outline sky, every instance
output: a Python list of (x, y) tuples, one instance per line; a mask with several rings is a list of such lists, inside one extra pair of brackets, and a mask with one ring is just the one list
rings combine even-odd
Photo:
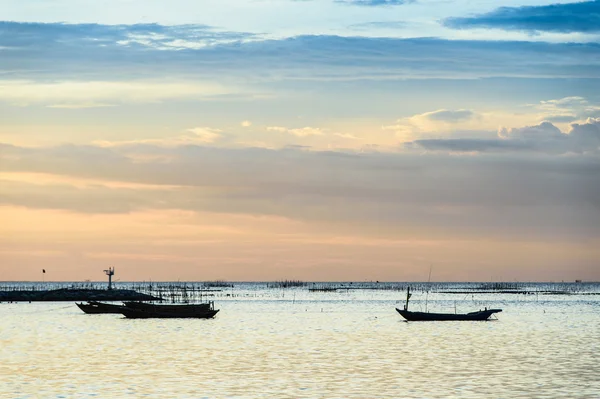
[(106, 279), (101, 270), (114, 266), (116, 281), (256, 281), (294, 279), (309, 281), (427, 281), (431, 269), (431, 281), (600, 281), (600, 1), (365, 0), (0, 0), (0, 281), (96, 281)]

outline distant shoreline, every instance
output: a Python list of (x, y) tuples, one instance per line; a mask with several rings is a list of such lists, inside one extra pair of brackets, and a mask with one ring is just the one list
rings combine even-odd
[[(493, 281), (495, 282), (474, 280), (474, 281), (416, 281), (404, 281), (370, 280), (366, 281), (352, 280), (345, 281), (339, 280), (323, 281), (299, 280), (300, 285), (319, 284), (418, 284), (517, 284), (600, 284), (600, 280), (580, 280), (558, 281)], [(144, 280), (134, 280), (130, 281), (113, 281), (113, 284), (129, 284), (142, 285), (165, 284), (204, 284), (208, 286), (213, 286), (237, 284), (279, 284), (284, 282), (279, 280), (251, 280), (247, 281), (243, 280), (225, 280), (216, 282), (203, 280), (156, 280), (152, 281)], [(0, 280), (0, 286), (3, 284), (101, 284), (107, 285), (106, 280), (89, 281), (57, 280)]]
[(114, 289), (110, 290), (104, 289), (91, 289), (61, 288), (63, 289), (43, 290), (22, 290), (0, 291), (0, 302), (23, 302), (56, 301), (90, 301), (94, 300), (111, 301), (126, 301), (130, 300), (141, 301), (150, 301), (160, 299), (153, 296), (126, 289)]

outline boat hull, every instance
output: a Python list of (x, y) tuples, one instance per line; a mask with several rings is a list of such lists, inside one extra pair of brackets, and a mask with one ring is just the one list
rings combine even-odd
[(124, 302), (124, 305), (128, 308), (139, 310), (142, 310), (154, 312), (168, 312), (170, 313), (175, 312), (186, 313), (205, 312), (211, 310), (213, 306), (211, 302), (207, 303), (197, 304), (184, 304), (170, 305), (154, 304), (139, 302)]
[(500, 309), (491, 309), (463, 314), (434, 313), (418, 312), (414, 312), (403, 310), (396, 308), (397, 312), (401, 315), (408, 321), (484, 321), (489, 319), (491, 315), (503, 311)]
[(80, 303), (75, 303), (81, 310), (87, 314), (121, 314), (121, 309), (125, 307), (119, 305), (107, 304), (99, 302), (88, 302), (88, 304)]
[(175, 311), (156, 311), (137, 309), (125, 307), (119, 312), (127, 318), (136, 319), (165, 318), (197, 318), (204, 319), (213, 318), (220, 310), (207, 309), (207, 310), (191, 312)]

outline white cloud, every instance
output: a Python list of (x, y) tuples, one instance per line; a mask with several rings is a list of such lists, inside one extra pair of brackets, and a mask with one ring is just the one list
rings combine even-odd
[(435, 121), (453, 123), (464, 121), (472, 118), (474, 115), (473, 111), (465, 109), (451, 110), (444, 109), (440, 109), (435, 111), (429, 112), (419, 115), (420, 117), (431, 121)]
[[(222, 130), (208, 127), (197, 127), (195, 128), (188, 129), (183, 134), (176, 136), (169, 136), (162, 138), (132, 140), (116, 141), (95, 141), (94, 144), (103, 147), (109, 147), (130, 146), (140, 144), (149, 144), (158, 146), (173, 147), (188, 145), (202, 145), (214, 143), (222, 138)], [(152, 159), (157, 159), (159, 158), (152, 157)]]
[(589, 102), (586, 98), (578, 96), (571, 96), (558, 99), (544, 100), (537, 104), (528, 104), (528, 106), (536, 110), (538, 113), (537, 117), (539, 121), (547, 121), (555, 123), (564, 124), (576, 121), (584, 121), (588, 118), (593, 117), (600, 117), (600, 106)]
[(482, 126), (479, 122), (481, 116), (473, 111), (465, 109), (451, 110), (443, 109), (432, 111), (414, 115), (409, 117), (398, 119), (394, 125), (383, 126), (383, 130), (390, 130), (395, 131), (398, 138), (404, 141), (414, 140), (420, 135), (424, 133), (438, 132), (442, 131), (446, 132), (456, 128), (459, 122), (462, 128), (474, 128)]
[(564, 107), (571, 108), (575, 106), (579, 106), (588, 104), (588, 102), (585, 98), (578, 96), (572, 96), (570, 97), (566, 97), (559, 99), (555, 99), (540, 101), (539, 108), (542, 109), (547, 109), (554, 110), (558, 108), (564, 109)]
[(474, 137), (466, 138), (420, 139), (405, 143), (406, 148), (419, 148), (431, 151), (437, 151), (457, 153), (510, 153), (521, 152), (555, 154), (598, 154), (600, 150), (600, 119), (590, 118), (583, 124), (574, 123), (566, 133), (561, 130), (550, 122), (543, 122), (537, 125), (526, 126), (517, 128), (499, 128), (498, 138), (487, 138), (483, 139)]
[[(503, 138), (510, 136), (514, 139), (535, 139), (540, 140), (565, 138), (563, 132), (568, 132), (570, 123), (577, 121), (584, 122), (590, 118), (600, 118), (600, 106), (591, 103), (583, 97), (574, 96), (557, 99), (545, 100), (535, 104), (526, 104), (516, 111), (510, 112), (506, 110), (494, 110), (478, 111), (466, 109), (459, 109), (453, 110), (443, 109), (417, 114), (397, 120), (395, 124), (383, 126), (382, 129), (394, 131), (399, 141), (408, 142), (424, 139), (453, 139), (458, 132), (461, 136), (468, 139), (479, 139), (488, 132), (497, 131), (499, 136)], [(517, 128), (505, 128), (507, 123), (513, 126), (522, 126)], [(471, 132), (470, 136), (464, 137), (467, 132)], [(480, 131), (482, 135), (475, 134)], [(495, 137), (485, 137), (491, 139)]]
[[(193, 133), (193, 136), (189, 138), (191, 142), (209, 143), (213, 143), (221, 137), (220, 131), (222, 130), (205, 127), (197, 127), (192, 129), (188, 129), (189, 132)], [(186, 138), (189, 136), (180, 136)]]
[(297, 128), (289, 128), (278, 126), (274, 126), (270, 127), (267, 127), (267, 130), (272, 131), (287, 133), (299, 137), (303, 137), (323, 135), (324, 131), (320, 128), (309, 127)]
[(335, 136), (346, 139), (353, 140), (363, 140), (362, 138), (355, 136), (351, 134), (345, 133), (334, 133)]
[(199, 98), (225, 94), (233, 92), (218, 83), (193, 81), (195, 82), (143, 81), (68, 81), (48, 82), (0, 80), (0, 101), (21, 105), (37, 104), (41, 103), (56, 108), (84, 108), (92, 106), (107, 106), (122, 103), (149, 103), (178, 98)]
[(267, 127), (268, 132), (269, 131), (273, 131), (280, 132), (284, 133), (288, 131), (288, 129), (284, 127), (276, 126), (270, 126), (272, 127)]
[(518, 128), (507, 128), (503, 127), (499, 129), (498, 134), (500, 138), (510, 139), (531, 140), (546, 140), (559, 139), (565, 136), (556, 126), (549, 122), (542, 122), (541, 124), (537, 125)]
[(289, 129), (288, 132), (293, 135), (300, 137), (304, 137), (317, 135), (321, 135), (324, 133), (323, 132), (320, 128), (304, 127), (303, 128)]

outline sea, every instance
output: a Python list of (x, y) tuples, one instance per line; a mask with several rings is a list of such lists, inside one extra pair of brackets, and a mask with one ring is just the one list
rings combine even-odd
[[(596, 283), (359, 283), (264, 283), (211, 284), (200, 299), (213, 301), (219, 312), (214, 319), (165, 319), (131, 320), (119, 315), (86, 315), (71, 302), (0, 303), (0, 398), (432, 398), (537, 398), (600, 399), (600, 284)], [(494, 320), (483, 322), (455, 321), (431, 322), (406, 322), (394, 309), (405, 306), (407, 285), (413, 290), (408, 309), (418, 311), (462, 313), (486, 308), (501, 308)], [(50, 283), (14, 283), (0, 283), (0, 289), (45, 289)], [(115, 288), (140, 287), (140, 283), (118, 283)], [(189, 283), (191, 288), (203, 283)]]

